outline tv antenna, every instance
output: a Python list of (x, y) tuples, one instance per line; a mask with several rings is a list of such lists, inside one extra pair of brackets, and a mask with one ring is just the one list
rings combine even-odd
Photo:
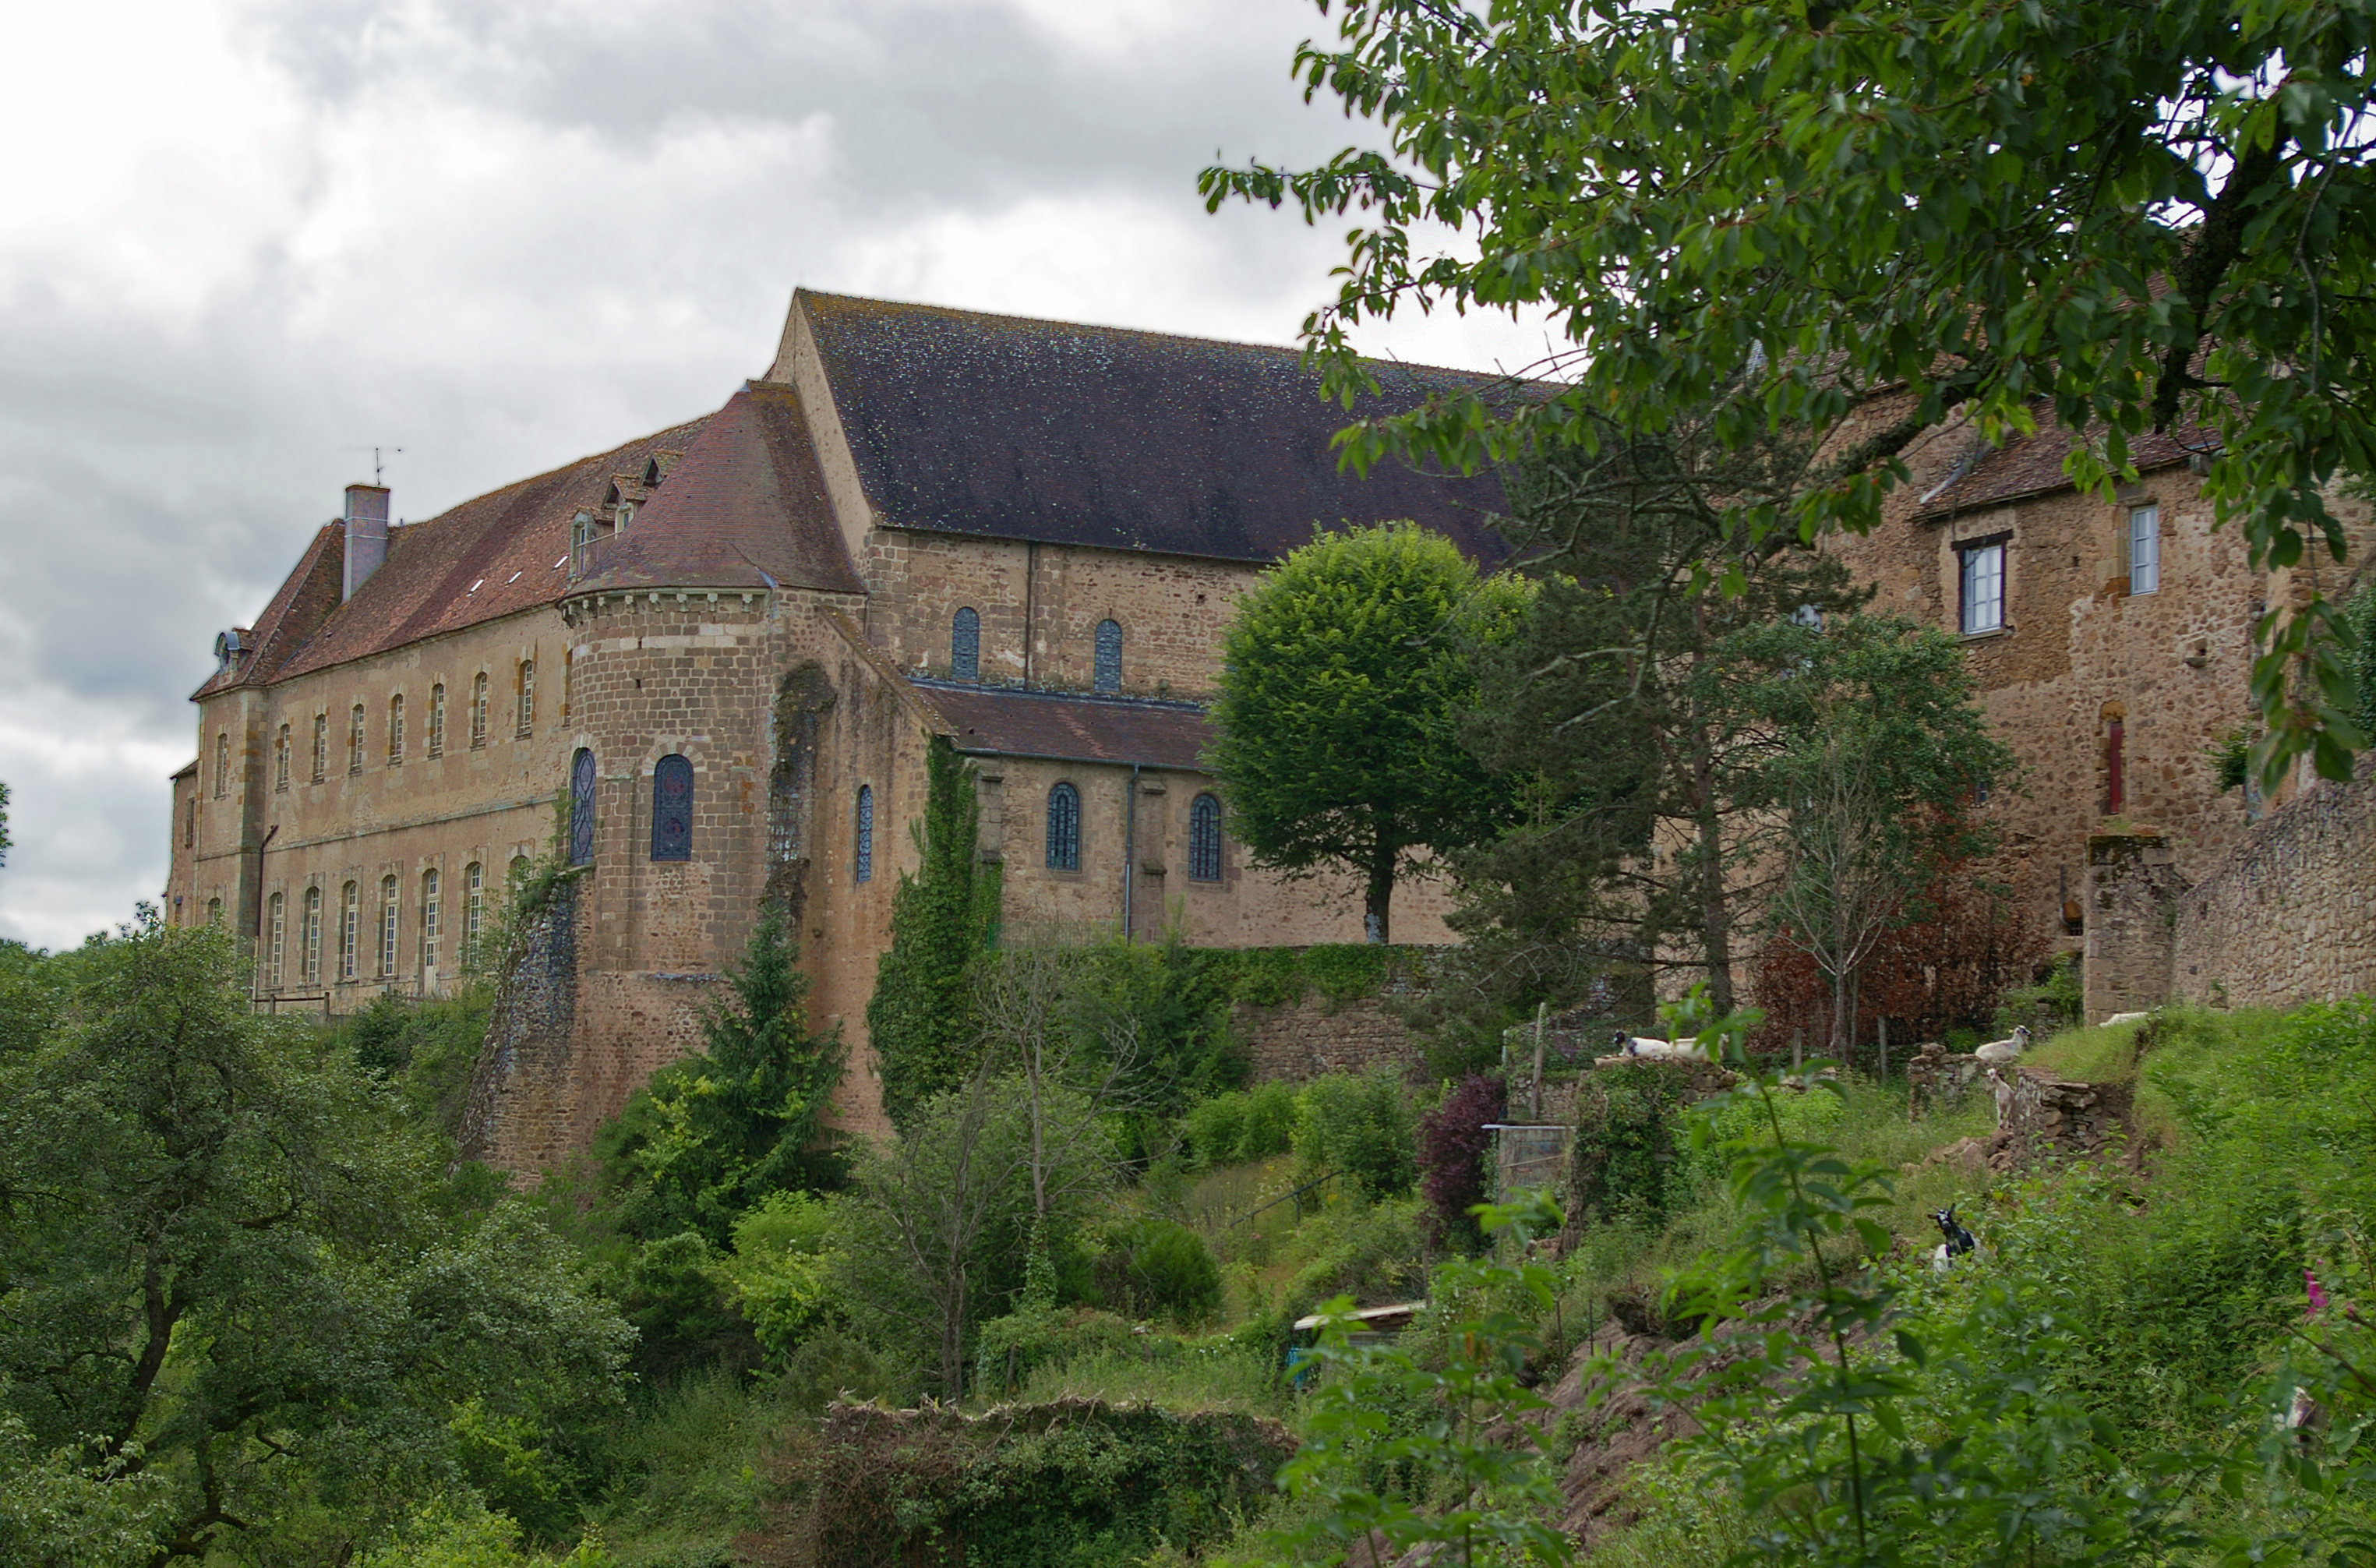
[(382, 447), (377, 445), (365, 447), (359, 445), (340, 448), (350, 451), (360, 451), (368, 450), (372, 453), (374, 465), (374, 486), (383, 488), (384, 455), (400, 455), (405, 449), (399, 446)]

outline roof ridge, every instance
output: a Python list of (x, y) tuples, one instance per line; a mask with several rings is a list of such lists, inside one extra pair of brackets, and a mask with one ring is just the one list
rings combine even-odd
[(1149, 697), (1122, 694), (1071, 691), (978, 682), (966, 682), (904, 672), (902, 677), (915, 686), (931, 690), (977, 694), (992, 696), (1087, 702), (1111, 706), (1201, 713), (1207, 712), (1212, 705), (1189, 699)]

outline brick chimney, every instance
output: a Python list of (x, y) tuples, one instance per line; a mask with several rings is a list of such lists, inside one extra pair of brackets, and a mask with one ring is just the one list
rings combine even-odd
[(384, 486), (357, 484), (345, 488), (344, 534), (345, 543), (342, 601), (350, 599), (366, 579), (384, 563), (388, 546), (389, 490)]

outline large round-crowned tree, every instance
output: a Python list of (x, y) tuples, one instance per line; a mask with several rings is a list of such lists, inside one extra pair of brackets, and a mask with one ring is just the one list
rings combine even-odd
[(1450, 540), (1407, 522), (1321, 534), (1268, 570), (1241, 601), (1223, 642), (1224, 668), (1214, 716), (1220, 737), (1207, 755), (1231, 812), (1231, 830), (1256, 865), (1297, 878), (1346, 871), (1362, 883), (1368, 932), (1375, 941), (1389, 939), (1392, 888), (1430, 852), (1438, 854), (1490, 837), (1500, 826), (1510, 794), (1461, 743), (1457, 730), (1477, 691), (1471, 649), (1506, 637), (1517, 624), (1527, 591), (1520, 581), (1482, 574)]

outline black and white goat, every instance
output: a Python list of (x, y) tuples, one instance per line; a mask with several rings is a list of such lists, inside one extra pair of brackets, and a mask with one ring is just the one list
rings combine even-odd
[(1645, 1058), (1667, 1059), (1699, 1059), (1702, 1051), (1696, 1040), (1669, 1041), (1648, 1037), (1634, 1037), (1620, 1029), (1612, 1037), (1612, 1050), (1615, 1054)]
[(1930, 1215), (1940, 1229), (1945, 1240), (1933, 1251), (1931, 1263), (1934, 1272), (1944, 1274), (1951, 1270), (1954, 1259), (1973, 1252), (1977, 1244), (1974, 1235), (1957, 1221), (1954, 1205)]

